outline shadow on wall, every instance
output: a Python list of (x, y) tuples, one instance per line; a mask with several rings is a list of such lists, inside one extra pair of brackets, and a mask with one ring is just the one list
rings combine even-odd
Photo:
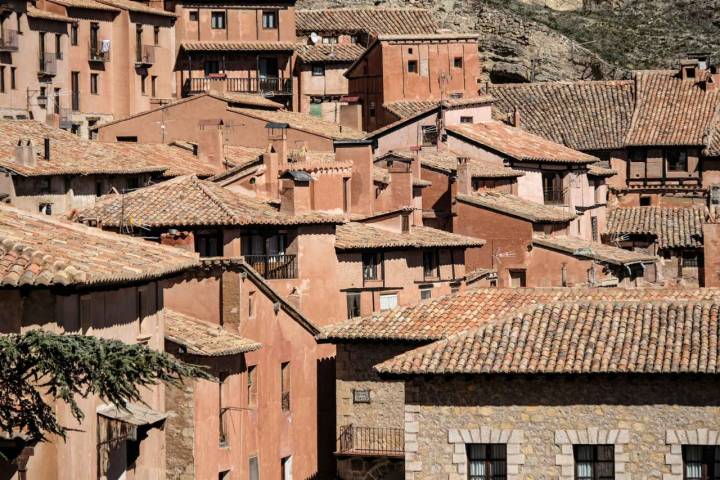
[(336, 369), (336, 360), (334, 356), (317, 360), (317, 431), (318, 473), (312, 479), (323, 480), (336, 479), (336, 460), (334, 454), (336, 441), (335, 437), (336, 427), (336, 389), (335, 385)]

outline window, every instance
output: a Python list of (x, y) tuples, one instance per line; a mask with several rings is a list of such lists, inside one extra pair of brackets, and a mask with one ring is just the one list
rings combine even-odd
[(218, 480), (229, 480), (230, 478), (230, 470), (225, 470), (227, 471), (223, 471), (219, 472), (218, 476)]
[(5, 84), (5, 73), (6, 67), (4, 66), (0, 66), (0, 93), (5, 93), (6, 89)]
[(256, 366), (249, 366), (247, 372), (247, 401), (248, 407), (255, 407), (257, 404), (257, 394), (258, 390), (257, 379), (257, 370)]
[(199, 19), (198, 11), (190, 11), (189, 14), (189, 21), (197, 22)]
[(55, 48), (56, 58), (59, 60), (63, 58), (62, 45), (62, 38), (61, 34), (56, 34), (55, 37)]
[(262, 16), (262, 24), (264, 29), (274, 29), (278, 28), (278, 23), (277, 12), (273, 11), (263, 11)]
[(155, 26), (153, 32), (153, 37), (154, 45), (159, 45), (160, 41), (160, 28), (159, 26)]
[(439, 267), (439, 252), (436, 250), (424, 250), (423, 253), (423, 272), (425, 278), (440, 278)]
[(119, 142), (136, 143), (139, 141), (138, 140), (137, 136), (116, 136), (116, 141)]
[(285, 362), (281, 364), (281, 407), (283, 412), (286, 412), (290, 410), (290, 362)]
[(525, 270), (509, 270), (510, 286), (512, 288), (522, 288), (526, 286), (526, 274)]
[(426, 300), (431, 298), (432, 296), (432, 288), (424, 288), (420, 289), (420, 299), (422, 300)]
[(683, 468), (684, 480), (720, 480), (720, 447), (716, 446), (690, 445), (682, 445)]
[(211, 74), (215, 74), (220, 72), (220, 65), (219, 61), (215, 60), (206, 60), (204, 63), (204, 70), (205, 76), (207, 76)]
[(543, 172), (542, 175), (543, 187), (544, 203), (547, 205), (563, 205), (564, 203), (563, 179), (561, 173), (551, 172)]
[(396, 307), (398, 303), (398, 298), (396, 293), (391, 294), (380, 294), (380, 310), (388, 310)]
[(651, 206), (651, 197), (647, 196), (641, 196), (639, 200), (640, 206)]
[(218, 432), (219, 436), (219, 442), (220, 446), (227, 446), (227, 435), (225, 417), (226, 410), (224, 406), (224, 402), (226, 383), (228, 372), (220, 372), (218, 378), (218, 401), (219, 423), (219, 428)]
[(221, 255), (222, 248), (219, 234), (215, 231), (199, 231), (195, 233), (195, 250), (199, 253), (201, 257), (217, 257)]
[(52, 203), (40, 203), (39, 206), (39, 212), (46, 215), (52, 215)]
[(359, 43), (359, 36), (356, 34), (354, 34), (350, 36), (350, 41), (352, 44), (356, 44)]
[(90, 78), (90, 93), (96, 95), (98, 94), (98, 74), (96, 73), (91, 73)]
[(151, 76), (151, 95), (153, 98), (157, 97), (157, 76)]
[(413, 48), (408, 48), (408, 54), (412, 55), (413, 53)]
[(16, 89), (16, 67), (11, 67), (10, 72), (10, 84), (12, 90)]
[(141, 93), (142, 95), (146, 95), (146, 86), (147, 74), (143, 73), (145, 74), (141, 74), (140, 79)]
[(687, 151), (683, 150), (676, 149), (666, 150), (666, 155), (667, 167), (668, 171), (677, 172), (686, 172), (688, 166)]
[(93, 57), (99, 54), (99, 40), (98, 36), (99, 30), (99, 24), (93, 21), (90, 25), (90, 42), (91, 54)]
[(324, 65), (313, 65), (312, 68), (312, 75), (315, 76), (324, 76), (325, 74), (325, 69)]
[(438, 138), (437, 127), (434, 125), (430, 125), (426, 126), (422, 126), (422, 146), (432, 146), (437, 144)]
[(459, 99), (463, 98), (463, 93), (461, 92), (452, 92), (454, 93), (450, 93), (449, 96), (452, 99)]
[(461, 116), (460, 119), (460, 123), (472, 123), (474, 122), (474, 118), (471, 116)]
[(700, 263), (698, 253), (694, 251), (683, 251), (682, 254), (682, 267), (694, 268), (698, 268)]
[(347, 314), (348, 318), (360, 317), (361, 313), (360, 298), (360, 293), (356, 292), (350, 292), (346, 294), (347, 308)]
[(21, 15), (21, 13), (20, 12), (16, 12), (16, 27), (18, 34), (22, 34)]
[(402, 215), (401, 220), (401, 231), (404, 233), (408, 233), (410, 230), (410, 222), (409, 215)]
[(409, 60), (407, 64), (407, 69), (408, 73), (417, 73), (418, 71), (418, 64), (416, 60)]
[(259, 465), (258, 458), (255, 456), (249, 458), (249, 480), (259, 480)]
[(575, 480), (614, 480), (614, 445), (573, 445), (575, 464)]
[(378, 274), (378, 266), (382, 266), (381, 254), (376, 252), (367, 252), (362, 254), (363, 270), (363, 280), (377, 280), (381, 278)]
[(599, 241), (598, 222), (598, 221), (597, 217), (593, 216), (592, 218), (591, 216), (591, 230), (592, 240), (596, 242)]
[(322, 43), (325, 44), (337, 44), (338, 42), (338, 37), (336, 36), (324, 36), (322, 39)]
[(70, 37), (71, 45), (73, 46), (77, 46), (78, 44), (78, 24), (74, 22), (71, 26), (70, 31)]
[(248, 299), (248, 318), (254, 318), (255, 316), (255, 297), (254, 292), (249, 292)]
[(505, 480), (507, 473), (506, 448), (506, 444), (467, 444), (468, 476), (469, 480)]
[(281, 480), (292, 480), (292, 457), (288, 456), (281, 459)]
[(215, 11), (211, 13), (211, 29), (225, 29), (225, 18), (226, 20), (225, 12)]
[(454, 68), (462, 68), (463, 66), (463, 58), (461, 57), (454, 57), (453, 64)]

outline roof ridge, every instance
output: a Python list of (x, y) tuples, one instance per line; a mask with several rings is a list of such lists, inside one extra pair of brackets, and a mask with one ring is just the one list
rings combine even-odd
[[(239, 220), (235, 212), (221, 199), (211, 189), (208, 185), (212, 185), (215, 187), (224, 189), (224, 187), (216, 185), (215, 183), (210, 183), (206, 185), (204, 182), (193, 175), (191, 179), (194, 186), (198, 187), (201, 191), (207, 195), (213, 203), (214, 203), (226, 214), (230, 217), (230, 222), (235, 222)], [(232, 193), (229, 189), (227, 192)]]

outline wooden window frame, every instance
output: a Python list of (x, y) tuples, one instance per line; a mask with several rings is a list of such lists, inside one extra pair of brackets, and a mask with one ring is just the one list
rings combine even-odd
[[(468, 480), (506, 480), (508, 475), (507, 470), (507, 445), (503, 443), (479, 443), (475, 444), (466, 444), (467, 468), (467, 476)], [(484, 475), (472, 475), (472, 469), (471, 465), (475, 462), (481, 462), (484, 466)], [(483, 458), (472, 458), (471, 453), (475, 447), (483, 447), (486, 453)], [(494, 464), (498, 462), (502, 462), (504, 466), (503, 471), (496, 473), (494, 471)], [(502, 446), (501, 454), (496, 457), (492, 456), (491, 454), (496, 446)]]
[[(616, 471), (615, 460), (615, 445), (611, 444), (575, 444), (573, 447), (574, 469), (574, 480), (614, 480)], [(578, 460), (578, 452), (580, 448), (592, 448), (592, 459), (588, 460)], [(582, 463), (591, 463), (591, 477), (582, 477), (579, 473), (579, 465)], [(612, 460), (603, 460), (599, 459), (599, 452), (601, 448), (610, 448)], [(612, 468), (612, 472), (609, 477), (601, 475), (598, 470), (600, 465), (607, 465), (608, 463)]]

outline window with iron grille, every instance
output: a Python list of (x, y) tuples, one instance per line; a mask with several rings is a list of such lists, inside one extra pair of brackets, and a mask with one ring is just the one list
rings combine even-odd
[(506, 444), (467, 444), (468, 470), (468, 480), (505, 480), (507, 477)]
[(720, 480), (720, 446), (683, 445), (682, 448), (684, 480)]
[(365, 252), (362, 254), (363, 270), (363, 280), (377, 280), (381, 279), (382, 272), (380, 268), (382, 264), (381, 254), (376, 252)]
[(614, 445), (573, 445), (575, 465), (575, 480), (614, 480)]

